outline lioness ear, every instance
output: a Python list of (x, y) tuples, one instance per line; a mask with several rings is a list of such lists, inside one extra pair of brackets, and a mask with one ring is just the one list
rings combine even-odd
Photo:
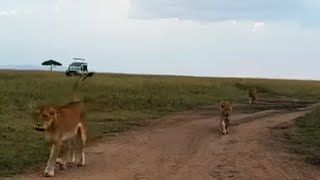
[(51, 110), (50, 113), (49, 113), (51, 118), (56, 119), (58, 118), (58, 114), (56, 110)]
[(58, 117), (59, 107), (55, 105), (53, 105), (51, 110), (50, 115), (54, 116), (56, 119)]
[(56, 105), (54, 105), (52, 106), (56, 114), (59, 110), (59, 107)]

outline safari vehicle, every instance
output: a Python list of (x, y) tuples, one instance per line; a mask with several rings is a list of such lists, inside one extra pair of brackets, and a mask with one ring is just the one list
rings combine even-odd
[(73, 58), (73, 61), (69, 66), (65, 73), (67, 76), (78, 75), (84, 75), (88, 73), (88, 65), (85, 61), (85, 59), (81, 58)]

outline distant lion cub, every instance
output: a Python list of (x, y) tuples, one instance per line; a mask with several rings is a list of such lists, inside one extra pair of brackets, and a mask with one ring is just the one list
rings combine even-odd
[(227, 101), (224, 101), (224, 100), (220, 102), (220, 113), (221, 111), (220, 115), (221, 119), (220, 120), (220, 131), (222, 135), (225, 135), (229, 133), (228, 131), (230, 119), (230, 116), (233, 110), (233, 104), (231, 102)]

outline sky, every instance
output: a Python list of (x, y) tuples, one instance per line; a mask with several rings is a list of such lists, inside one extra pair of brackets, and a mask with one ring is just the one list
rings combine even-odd
[(27, 0), (0, 0), (0, 65), (39, 65), (45, 60), (54, 59), (66, 66), (71, 62), (73, 57), (81, 57), (86, 59), (89, 65), (89, 70), (99, 72), (112, 72), (150, 74), (165, 74), (207, 76), (250, 77), (313, 79), (320, 80), (320, 19), (320, 0), (185, 0)]

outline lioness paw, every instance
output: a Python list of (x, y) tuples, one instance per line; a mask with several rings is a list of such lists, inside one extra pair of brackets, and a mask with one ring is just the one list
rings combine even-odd
[(45, 171), (43, 175), (45, 177), (53, 177), (54, 175), (54, 171)]

